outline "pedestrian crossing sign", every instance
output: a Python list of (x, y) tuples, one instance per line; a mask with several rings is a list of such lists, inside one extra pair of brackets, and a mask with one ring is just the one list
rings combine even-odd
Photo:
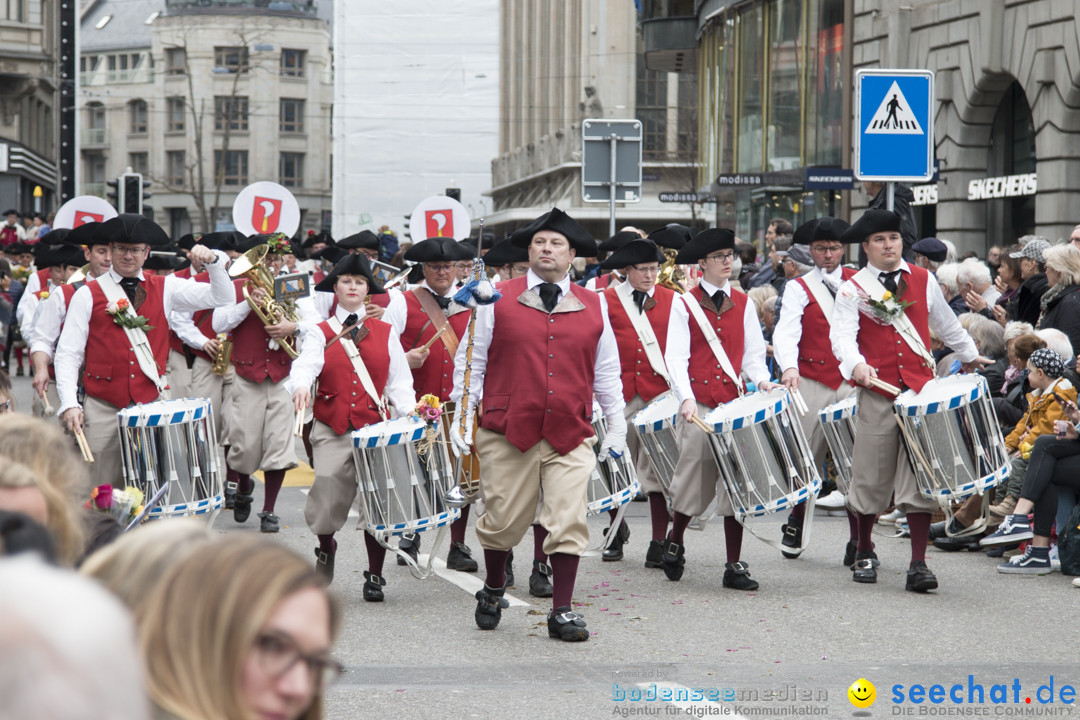
[(933, 177), (934, 140), (932, 115), (934, 104), (934, 74), (927, 70), (891, 70), (866, 69), (855, 72), (855, 174), (858, 179), (885, 182), (925, 182)]

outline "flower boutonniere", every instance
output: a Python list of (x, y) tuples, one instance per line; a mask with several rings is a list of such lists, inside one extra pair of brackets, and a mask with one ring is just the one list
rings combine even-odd
[(130, 306), (129, 301), (125, 298), (121, 298), (117, 302), (109, 304), (106, 309), (107, 313), (112, 316), (113, 320), (118, 326), (128, 329), (142, 329), (146, 332), (155, 328), (149, 325), (147, 318), (137, 315), (130, 315), (126, 312)]
[(907, 308), (916, 303), (910, 301), (905, 301), (890, 291), (886, 290), (881, 300), (876, 300), (860, 288), (856, 288), (856, 300), (859, 311), (864, 315), (883, 325), (888, 325), (904, 314)]

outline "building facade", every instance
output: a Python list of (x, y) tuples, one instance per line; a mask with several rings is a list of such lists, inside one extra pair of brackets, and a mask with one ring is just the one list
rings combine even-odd
[(642, 199), (638, 202), (617, 205), (617, 226), (632, 225), (648, 230), (673, 222), (702, 224), (713, 216), (708, 204), (659, 201), (660, 193), (694, 194), (697, 188), (697, 77), (647, 68), (633, 4), (618, 0), (503, 0), (500, 37), (500, 97), (499, 156), (492, 161), (492, 199), (494, 211), (485, 221), (498, 232), (512, 229), (556, 205), (580, 220), (597, 237), (608, 236), (609, 205), (583, 201), (581, 181), (582, 121), (589, 119), (640, 119), (643, 128)]
[(82, 128), (80, 134), (83, 193), (106, 196), (106, 182), (130, 168), (152, 181), (148, 213), (173, 236), (232, 228), (232, 205), (238, 192), (253, 181), (270, 180), (289, 188), (300, 204), (302, 231), (330, 225), (330, 129), (333, 87), (329, 23), (317, 14), (314, 2), (252, 3), (147, 0), (136, 13), (129, 3), (100, 2), (83, 16), (80, 62)]

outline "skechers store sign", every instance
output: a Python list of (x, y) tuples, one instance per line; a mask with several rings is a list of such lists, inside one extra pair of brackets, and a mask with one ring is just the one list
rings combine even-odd
[(968, 187), (968, 201), (1035, 195), (1037, 190), (1037, 173), (1026, 174), (970, 180)]

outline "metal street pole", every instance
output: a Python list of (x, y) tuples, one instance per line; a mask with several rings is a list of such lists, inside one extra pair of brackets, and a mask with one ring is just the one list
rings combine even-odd
[(609, 135), (610, 141), (610, 170), (609, 227), (609, 237), (615, 235), (616, 219), (616, 170), (617, 156), (616, 158), (618, 136), (613, 133)]

